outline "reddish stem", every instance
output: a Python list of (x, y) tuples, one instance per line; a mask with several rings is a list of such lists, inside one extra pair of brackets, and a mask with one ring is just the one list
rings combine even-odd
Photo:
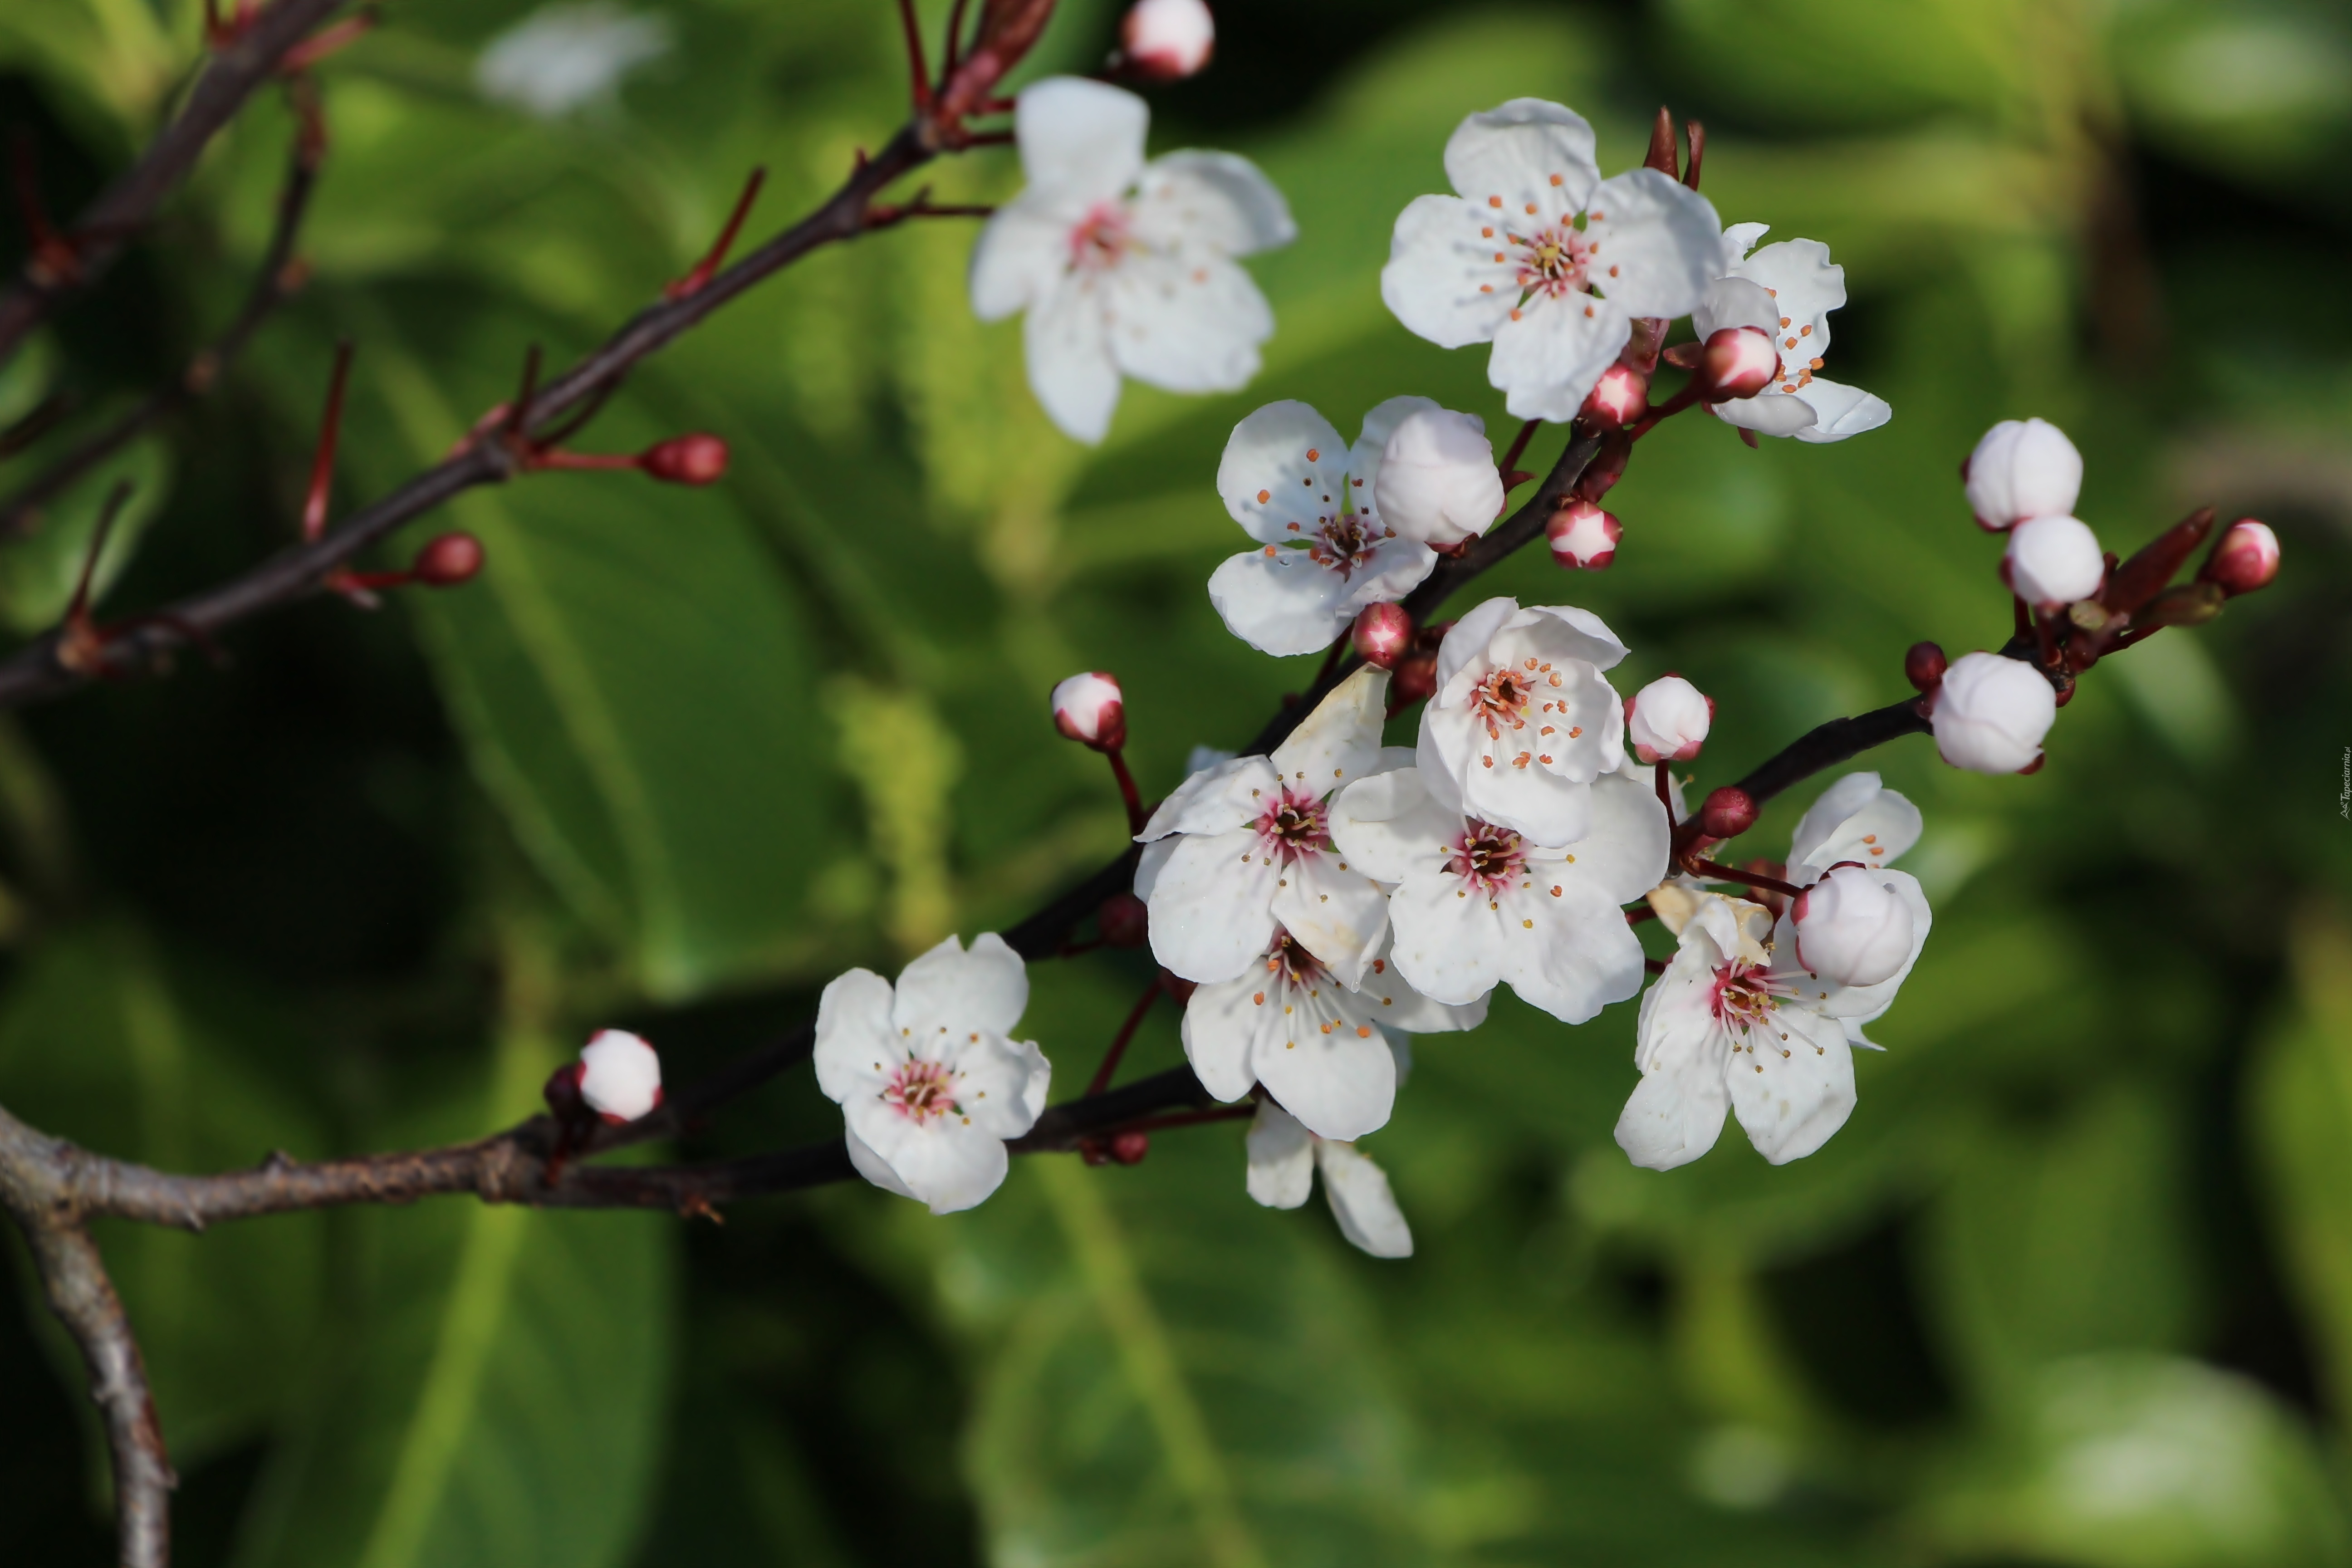
[[(1538, 419), (1530, 419), (1525, 422), (1507, 452), (1497, 465), (1499, 471), (1506, 476), (1506, 488), (1509, 488), (1511, 481), (1507, 476), (1516, 473), (1517, 461), (1524, 454), (1534, 435), (1544, 421)], [(1532, 476), (1521, 476), (1522, 479)]]
[(1670, 772), (1670, 763), (1664, 759), (1655, 764), (1654, 775), (1655, 790), (1662, 805), (1665, 808), (1670, 825), (1674, 819)]
[(961, 42), (963, 20), (966, 11), (966, 0), (953, 0), (945, 37), (941, 78), (943, 81), (952, 76), (961, 58)]
[(1690, 381), (1664, 404), (1654, 405), (1643, 418), (1627, 431), (1628, 441), (1637, 441), (1663, 420), (1682, 412), (1698, 401), (1700, 390), (1697, 377), (1695, 373)]
[(35, 149), (31, 134), (20, 129), (14, 139), (13, 171), (16, 199), (31, 248), (30, 267), (56, 282), (69, 283), (77, 279), (81, 270), (79, 258), (73, 244), (55, 228), (41, 196), (35, 163)]
[(314, 542), (324, 535), (349, 370), (352, 353), (352, 343), (347, 339), (338, 343), (322, 425), (300, 522), (301, 536), (305, 542)]
[(1101, 1094), (1108, 1089), (1127, 1047), (1141, 1022), (1164, 988), (1157, 974), (1138, 1001), (1120, 1027), (1103, 1060), (1089, 1083), (1085, 1095), (1089, 1098)]
[(1624, 911), (1625, 918), (1629, 925), (1636, 925), (1645, 921), (1658, 918), (1656, 911), (1653, 907), (1643, 904)]
[(918, 116), (928, 115), (932, 103), (932, 91), (917, 16), (912, 0), (898, 0), (908, 58), (912, 85), (911, 100)]
[(1657, 958), (1645, 958), (1643, 962), (1645, 970), (1652, 974), (1664, 974), (1669, 966), (1667, 960)]
[(2030, 608), (2021, 596), (2013, 595), (2013, 637), (2021, 641), (2032, 636), (2033, 628), (2032, 615)]
[(1125, 762), (1121, 749), (1112, 748), (1105, 752), (1121, 793), (1126, 808), (1131, 833), (1139, 833), (1143, 828), (1146, 819), (1139, 789)]
[(282, 57), (278, 68), (281, 75), (294, 76), (310, 68), (373, 30), (380, 21), (379, 13), (371, 8), (359, 15), (332, 25), (298, 45)]
[(530, 458), (530, 466), (535, 469), (593, 470), (620, 470), (643, 468), (644, 461), (642, 454), (598, 454), (580, 453), (551, 447), (535, 449)]
[(1685, 864), (1691, 872), (1715, 879), (1733, 882), (1753, 888), (1769, 890), (1792, 899), (1801, 895), (1804, 889), (1784, 880), (1756, 873), (1740, 870), (1694, 856), (1685, 859)]
[(763, 165), (753, 169), (725, 225), (706, 256), (684, 277), (665, 286), (664, 298), (674, 300), (689, 297), (707, 286), (723, 265), (763, 184), (766, 172)]

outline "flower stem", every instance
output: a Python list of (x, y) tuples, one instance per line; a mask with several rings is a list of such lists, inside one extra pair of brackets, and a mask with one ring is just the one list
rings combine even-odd
[(1113, 748), (1104, 752), (1108, 759), (1122, 795), (1131, 833), (1140, 833), (1146, 819), (1137, 784), (1124, 761), (1122, 749)]
[(1086, 1096), (1089, 1098), (1101, 1094), (1108, 1086), (1127, 1047), (1144, 1017), (1164, 988), (1156, 973), (1150, 985), (1139, 998), (1120, 1027), (1103, 1060), (1097, 1068), (1086, 1091)]
[(1685, 859), (1685, 866), (1695, 874), (1775, 892), (1792, 899), (1801, 895), (1804, 889), (1784, 880), (1756, 873), (1738, 870), (1716, 862), (1694, 857)]

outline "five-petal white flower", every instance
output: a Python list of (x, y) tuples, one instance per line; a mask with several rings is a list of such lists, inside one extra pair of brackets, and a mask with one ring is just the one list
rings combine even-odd
[(1589, 835), (1564, 847), (1547, 847), (1506, 826), (1470, 816), (1434, 799), (1426, 768), (1381, 773), (1343, 789), (1330, 809), (1331, 837), (1352, 867), (1393, 888), (1387, 910), (1394, 934), (1391, 958), (1408, 984), (1435, 1002), (1455, 1005), (1473, 1004), (1505, 981), (1528, 1002), (1570, 1024), (1586, 1022), (1609, 1004), (1635, 995), (1644, 973), (1643, 953), (1621, 907), (1655, 887), (1666, 870), (1670, 832), (1664, 808), (1646, 782), (1619, 772), (1601, 776), (1589, 786)]
[(1448, 808), (1513, 831), (1538, 845), (1556, 847), (1579, 841), (1590, 831), (1591, 782), (1619, 765), (1624, 754), (1625, 709), (1605, 676), (1629, 651), (1602, 621), (1588, 612), (1569, 606), (1520, 607), (1515, 599), (1497, 596), (1463, 615), (1442, 641), (1437, 657), (1434, 691), (1423, 708), (1416, 755), (1429, 794)]
[(1749, 223), (1729, 226), (1723, 234), (1724, 273), (1693, 312), (1693, 328), (1702, 341), (1724, 327), (1755, 326), (1769, 333), (1780, 354), (1780, 375), (1755, 396), (1707, 405), (1717, 416), (1738, 427), (1816, 443), (1839, 441), (1888, 423), (1892, 408), (1874, 395), (1818, 376), (1830, 342), (1828, 314), (1846, 302), (1843, 268), (1831, 262), (1828, 247), (1808, 238), (1780, 242), (1748, 252), (1769, 226)]
[(1274, 321), (1264, 296), (1233, 258), (1290, 241), (1297, 231), (1283, 196), (1253, 164), (1236, 155), (1181, 151), (1145, 163), (1143, 151), (1150, 111), (1141, 98), (1115, 87), (1074, 78), (1050, 78), (1029, 86), (1017, 100), (1015, 132), (1028, 187), (990, 218), (974, 252), (970, 282), (974, 310), (986, 321), (1025, 310), (1025, 360), (1032, 388), (1054, 423), (1078, 440), (1098, 442), (1108, 430), (1124, 374), (1180, 394), (1234, 391), (1254, 376)]
[(1216, 487), (1230, 513), (1260, 547), (1228, 558), (1209, 579), (1208, 595), (1229, 630), (1265, 653), (1284, 657), (1322, 650), (1369, 605), (1400, 600), (1428, 575), (1437, 559), (1433, 549), (1382, 522), (1375, 479), (1389, 436), (1408, 415), (1439, 406), (1428, 398), (1402, 396), (1386, 400), (1366, 415), (1358, 442), (1349, 448), (1322, 415), (1302, 402), (1284, 401), (1260, 407), (1234, 426), (1221, 460)]
[(1189, 1059), (1204, 1087), (1220, 1100), (1239, 1100), (1257, 1083), (1318, 1137), (1352, 1141), (1387, 1122), (1400, 1079), (1394, 1053), (1381, 1031), (1435, 1032), (1474, 1029), (1486, 1019), (1486, 999), (1460, 1007), (1433, 1003), (1412, 989), (1385, 955), (1374, 957), (1356, 985), (1346, 984), (1285, 932), (1278, 932), (1261, 967), (1232, 981), (1196, 988), (1186, 1007), (1181, 1036)]
[(972, 1207), (996, 1191), (1010, 1165), (1004, 1142), (1028, 1131), (1045, 1107), (1051, 1068), (1035, 1043), (1008, 1037), (1027, 1005), (1028, 984), (1022, 959), (996, 933), (982, 933), (967, 952), (952, 935), (904, 967), (896, 987), (866, 969), (854, 969), (833, 980), (822, 993), (813, 1059), (820, 1087), (844, 1109), (847, 1152), (858, 1171), (878, 1187), (924, 1202), (938, 1215)]
[(1562, 105), (1519, 98), (1465, 120), (1446, 143), (1444, 165), (1457, 195), (1419, 196), (1399, 216), (1382, 277), (1382, 300), (1408, 330), (1448, 348), (1491, 340), (1490, 384), (1504, 391), (1511, 416), (1564, 422), (1573, 417), (1600, 376), (1625, 348), (1634, 318), (1674, 318), (1692, 311), (1721, 268), (1721, 225), (1710, 203), (1664, 174), (1644, 167), (1601, 181), (1590, 123)]
[(1279, 927), (1350, 986), (1360, 983), (1385, 932), (1388, 904), (1378, 888), (1334, 850), (1328, 829), (1329, 795), (1380, 768), (1387, 672), (1367, 666), (1339, 684), (1271, 755), (1233, 758), (1191, 776), (1164, 802), (1137, 837), (1144, 845), (1133, 891), (1148, 902), (1153, 957), (1177, 975), (1203, 984), (1236, 980), (1265, 956)]
[(1302, 1206), (1309, 1194), (1316, 1167), (1323, 1172), (1325, 1196), (1345, 1238), (1374, 1258), (1411, 1257), (1413, 1240), (1382, 1170), (1348, 1142), (1321, 1139), (1274, 1103), (1260, 1105), (1247, 1137), (1247, 1190), (1251, 1197), (1265, 1206), (1287, 1209)]

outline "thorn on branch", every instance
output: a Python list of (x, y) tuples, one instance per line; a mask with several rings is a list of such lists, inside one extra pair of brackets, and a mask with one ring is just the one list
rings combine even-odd
[(321, 426), (300, 521), (300, 535), (305, 542), (313, 542), (324, 535), (331, 496), (332, 478), (353, 345), (348, 338), (338, 342)]
[(292, 47), (281, 58), (277, 68), (280, 75), (296, 77), (373, 31), (381, 22), (380, 11), (371, 5), (356, 15), (324, 29)]
[(933, 94), (918, 19), (912, 0), (898, 0), (898, 8), (909, 62), (911, 104), (918, 117), (928, 116), (932, 107)]
[[(708, 254), (687, 275), (664, 286), (664, 298), (674, 301), (690, 297), (704, 289), (722, 267), (764, 183), (766, 169), (761, 165), (753, 169), (730, 216)], [(862, 167), (864, 156), (862, 151), (859, 155)]]
[(110, 672), (105, 652), (110, 637), (97, 626), (90, 611), (97, 569), (115, 523), (134, 490), (128, 479), (118, 481), (103, 504), (74, 590), (64, 613), (57, 634), (56, 655), (60, 665), (78, 673), (103, 675)]

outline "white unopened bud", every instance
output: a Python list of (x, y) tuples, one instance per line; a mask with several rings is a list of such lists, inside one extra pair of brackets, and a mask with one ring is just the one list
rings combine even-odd
[(1123, 695), (1116, 678), (1103, 672), (1085, 672), (1067, 678), (1056, 685), (1052, 693), (1052, 708), (1056, 727), (1063, 735), (1098, 751), (1115, 751), (1122, 748), (1125, 738)]
[(1936, 696), (1931, 723), (1940, 755), (1950, 764), (1987, 773), (2015, 773), (2038, 761), (2042, 741), (2055, 721), (2055, 691), (2039, 671), (2022, 661), (1987, 652), (1972, 652), (1953, 662), (1944, 674)]
[(1663, 760), (1685, 761), (1696, 758), (1711, 726), (1715, 703), (1687, 680), (1676, 675), (1669, 675), (1646, 685), (1626, 702), (1627, 738), (1642, 763), (1655, 763)]
[(1707, 402), (1733, 401), (1755, 396), (1781, 374), (1780, 353), (1769, 332), (1753, 326), (1722, 327), (1706, 337), (1697, 374)]
[(1547, 535), (1555, 563), (1566, 569), (1603, 570), (1611, 564), (1623, 530), (1618, 519), (1590, 501), (1577, 500), (1558, 509), (1547, 523)]
[(1375, 493), (1383, 521), (1401, 534), (1441, 550), (1485, 532), (1501, 512), (1505, 495), (1492, 449), (1478, 417), (1443, 409), (1423, 409), (1404, 419), (1389, 437), (1376, 474)]
[(1129, 62), (1137, 73), (1154, 79), (1170, 80), (1189, 77), (1206, 66), (1213, 50), (1214, 24), (1208, 7), (1202, 0), (1140, 0), (1129, 11), (1122, 26), (1122, 44)]
[(2038, 417), (2023, 421), (2007, 420), (1995, 425), (1979, 442), (1965, 469), (1967, 497), (1979, 524), (1999, 532), (2033, 517), (2071, 514), (2078, 500), (2083, 474), (2083, 458), (2063, 431)]
[(1635, 423), (1647, 409), (1647, 378), (1640, 372), (1620, 362), (1604, 370), (1580, 412), (1580, 416), (1601, 430), (1616, 430)]
[(1798, 896), (1791, 907), (1799, 963), (1817, 976), (1838, 984), (1862, 986), (1876, 984), (1893, 977), (1911, 957), (1915, 928), (1912, 910), (1893, 885), (1859, 863), (1843, 863), (1834, 867)]
[(663, 1101), (659, 1059), (656, 1051), (640, 1037), (625, 1031), (600, 1031), (581, 1051), (582, 1076), (579, 1086), (582, 1099), (608, 1121), (618, 1123), (639, 1120)]
[(2041, 515), (2022, 521), (2011, 531), (2003, 563), (2003, 574), (2014, 593), (2030, 604), (2051, 610), (2092, 597), (2098, 592), (2106, 573), (2102, 550), (2091, 528), (2070, 515)]

